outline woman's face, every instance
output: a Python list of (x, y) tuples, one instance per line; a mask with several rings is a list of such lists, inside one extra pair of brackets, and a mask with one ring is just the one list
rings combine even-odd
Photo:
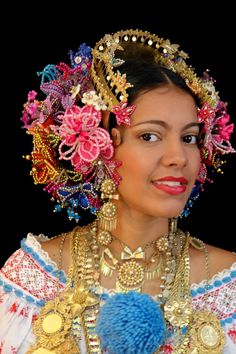
[(199, 128), (197, 121), (197, 109), (193, 98), (188, 94), (173, 86), (167, 86), (160, 88), (154, 89), (139, 96), (134, 103), (136, 108), (131, 118), (131, 127), (120, 129), (121, 135), (121, 144), (115, 148), (115, 158), (123, 163), (118, 171), (122, 177), (118, 190), (120, 195), (119, 203), (127, 210), (137, 211), (150, 216), (171, 217), (178, 216), (183, 209), (190, 194), (197, 176), (200, 164), (200, 152), (197, 143)]

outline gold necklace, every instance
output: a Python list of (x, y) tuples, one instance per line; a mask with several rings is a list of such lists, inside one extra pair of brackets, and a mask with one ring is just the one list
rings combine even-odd
[[(99, 309), (99, 299), (88, 290), (90, 285), (98, 286), (99, 257), (96, 239), (96, 225), (87, 229), (80, 228), (74, 230), (71, 245), (72, 262), (69, 273), (66, 289), (43, 307), (38, 319), (35, 323), (34, 330), (37, 343), (26, 353), (43, 354), (64, 354), (66, 350), (70, 353), (80, 353), (79, 343), (82, 331), (85, 335), (86, 352), (101, 354), (100, 342), (95, 330), (97, 316)], [(203, 242), (182, 233), (174, 240), (173, 230), (169, 235), (169, 246), (168, 251), (172, 251), (165, 268), (166, 274), (164, 281), (164, 292), (160, 294), (163, 298), (165, 319), (174, 326), (174, 354), (186, 353), (216, 354), (222, 352), (225, 341), (225, 335), (216, 316), (206, 310), (193, 312), (190, 304), (189, 281), (189, 243), (205, 252), (207, 278), (209, 281), (209, 267), (207, 250)], [(64, 240), (62, 239), (60, 247), (60, 262), (61, 264)], [(183, 326), (187, 327), (186, 335), (181, 332)], [(174, 280), (171, 280), (167, 277), (175, 275)], [(59, 282), (56, 289), (59, 290)]]
[[(98, 241), (104, 245), (111, 243), (113, 239), (117, 240), (123, 247), (123, 249), (119, 256), (119, 260), (114, 256), (108, 247), (103, 250), (100, 259), (100, 270), (103, 275), (110, 277), (113, 275), (114, 271), (117, 271), (116, 286), (116, 290), (120, 292), (127, 292), (131, 290), (141, 291), (143, 285), (145, 280), (152, 280), (157, 277), (161, 277), (163, 282), (167, 276), (167, 271), (173, 271), (173, 267), (169, 267), (171, 255), (170, 249), (172, 249), (172, 244), (170, 247), (169, 240), (170, 233), (148, 243), (142, 247), (138, 247), (134, 252), (122, 241), (115, 237), (107, 237), (103, 243), (104, 238), (100, 239), (102, 234), (100, 231)], [(149, 259), (145, 259), (145, 250), (151, 246), (155, 246), (155, 250)], [(145, 261), (145, 265), (138, 262), (140, 261)], [(170, 283), (171, 274), (169, 275), (168, 279)], [(174, 233), (177, 231), (175, 226)], [(174, 237), (172, 237), (171, 245), (173, 240)], [(110, 242), (106, 242), (109, 238)]]
[[(224, 331), (220, 324), (220, 320), (213, 314), (207, 309), (206, 310), (198, 311), (193, 314), (192, 322), (190, 326), (189, 336), (190, 340), (190, 349), (192, 353), (198, 352), (204, 354), (215, 354), (222, 353), (226, 340)], [(205, 260), (206, 282), (206, 287), (207, 297), (208, 299), (209, 281), (210, 277), (209, 266), (209, 258), (208, 251), (203, 241), (200, 240), (194, 237), (189, 237), (189, 243), (194, 247), (204, 252), (205, 256)]]
[[(71, 308), (69, 303), (67, 303), (66, 298), (59, 295), (59, 275), (58, 277), (56, 293), (56, 297), (51, 301), (47, 302), (45, 306), (41, 310), (40, 314), (38, 318), (34, 324), (33, 331), (36, 337), (36, 345), (30, 348), (27, 354), (41, 354), (49, 352), (50, 353), (55, 353), (54, 349), (58, 349), (59, 346), (68, 347), (72, 353), (76, 353), (75, 348), (71, 340), (65, 342), (65, 338), (70, 331), (72, 320)], [(64, 234), (61, 241), (59, 251), (59, 255), (58, 274), (60, 270), (62, 263), (63, 248), (66, 234)]]
[[(101, 253), (100, 264), (100, 270), (103, 275), (111, 277), (114, 271), (117, 271), (116, 290), (122, 292), (126, 292), (132, 290), (140, 291), (145, 279), (150, 280), (154, 279), (159, 276), (163, 273), (166, 266), (166, 255), (160, 254), (155, 266), (152, 270), (138, 263), (135, 259), (139, 259), (140, 252), (138, 249), (131, 255), (128, 251), (129, 258), (125, 260), (123, 264), (116, 259), (108, 247)], [(152, 255), (149, 264), (153, 265), (156, 260)], [(108, 259), (110, 260), (111, 264), (106, 260)]]
[[(42, 309), (37, 320), (34, 323), (33, 331), (36, 337), (36, 343), (26, 354), (42, 354), (51, 353), (64, 354), (66, 349), (69, 353), (76, 354), (81, 353), (76, 339), (76, 330), (80, 327), (86, 326), (86, 321), (91, 321), (91, 315), (88, 313), (85, 319), (83, 314), (87, 308), (94, 308), (99, 303), (99, 299), (88, 291), (88, 283), (93, 283), (94, 271), (93, 266), (91, 271), (91, 265), (93, 256), (90, 255), (89, 251), (93, 246), (93, 241), (87, 240), (84, 236), (83, 232), (77, 232), (76, 228), (72, 234), (71, 250), (72, 262), (69, 272), (68, 282), (65, 290), (59, 294), (59, 277), (56, 295), (57, 294), (55, 298), (47, 303)], [(59, 270), (61, 266), (63, 246), (66, 234), (61, 241), (60, 250), (60, 259)], [(99, 347), (99, 339), (93, 341), (93, 346)], [(88, 352), (90, 352), (89, 345), (89, 339), (85, 336)], [(78, 255), (81, 256), (78, 261)], [(101, 351), (97, 350), (98, 354)]]
[[(164, 306), (164, 315), (166, 319), (174, 328), (174, 354), (184, 353), (195, 354), (199, 353), (204, 354), (218, 354), (222, 352), (225, 342), (225, 335), (219, 321), (215, 315), (206, 310), (193, 312), (191, 304), (189, 288), (190, 273), (189, 250), (189, 245), (192, 245), (205, 253), (205, 263), (207, 278), (207, 285), (209, 281), (209, 275), (208, 252), (203, 242), (197, 239), (192, 237), (187, 233), (184, 247), (182, 257), (181, 257), (174, 281), (172, 285), (170, 294)], [(182, 334), (181, 330), (184, 326), (187, 328), (186, 335)]]

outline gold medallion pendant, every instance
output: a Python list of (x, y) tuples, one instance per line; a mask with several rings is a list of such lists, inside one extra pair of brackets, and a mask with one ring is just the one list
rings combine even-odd
[(191, 326), (190, 333), (190, 349), (191, 347), (190, 353), (195, 354), (217, 354), (222, 353), (225, 343), (225, 335), (223, 330), (220, 324), (220, 322), (215, 315), (207, 311), (200, 312), (200, 311), (194, 314), (193, 318), (193, 322)]
[(34, 324), (33, 330), (36, 337), (36, 346), (30, 349), (27, 354), (64, 354), (66, 350), (71, 354), (78, 354), (80, 351), (73, 338), (71, 335), (71, 331), (74, 319), (79, 316), (81, 316), (85, 308), (96, 305), (99, 301), (97, 297), (89, 293), (82, 281), (75, 290), (66, 291), (59, 297), (57, 297), (53, 300), (48, 302), (42, 309), (38, 318)]
[(125, 263), (119, 267), (117, 281), (116, 286), (116, 290), (125, 292), (127, 291), (134, 290), (140, 291), (144, 281), (144, 270), (143, 266), (138, 263), (134, 260), (130, 260)]
[[(59, 346), (63, 343), (65, 343), (65, 338), (70, 331), (72, 323), (72, 318), (71, 305), (67, 300), (57, 297), (53, 300), (48, 302), (42, 309), (39, 318), (35, 321), (34, 326), (34, 333), (37, 339), (37, 344), (36, 348), (29, 351), (28, 353), (43, 354), (56, 353), (53, 349)], [(67, 346), (71, 347), (68, 342)]]

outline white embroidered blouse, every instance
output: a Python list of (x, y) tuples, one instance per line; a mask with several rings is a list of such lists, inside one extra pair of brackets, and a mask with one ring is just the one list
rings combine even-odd
[[(56, 265), (42, 248), (40, 242), (48, 239), (44, 235), (35, 236), (28, 234), (27, 238), (22, 241), (21, 248), (18, 250), (9, 258), (0, 272), (0, 354), (24, 354), (34, 342), (35, 338), (32, 332), (32, 325), (45, 301), (52, 299), (55, 295), (58, 284), (58, 276), (60, 280), (59, 285), (60, 289), (63, 289), (66, 283), (66, 277), (63, 271), (59, 271)], [(226, 335), (226, 343), (223, 354), (236, 354), (236, 263), (234, 263), (231, 268), (223, 271), (215, 275), (210, 281), (210, 288), (206, 294), (206, 285), (204, 281), (200, 283), (191, 286), (191, 290), (192, 304), (194, 309), (199, 310), (204, 309), (207, 297), (208, 307), (220, 320)], [(170, 337), (164, 348), (164, 353), (169, 354), (173, 352), (172, 341)], [(81, 343), (81, 353), (87, 353), (83, 342)], [(110, 295), (108, 290), (103, 289), (105, 297)]]

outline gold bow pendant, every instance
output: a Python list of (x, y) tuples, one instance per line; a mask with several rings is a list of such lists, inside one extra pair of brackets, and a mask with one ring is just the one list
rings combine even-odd
[(142, 248), (143, 247), (138, 247), (133, 253), (127, 245), (126, 247), (125, 245), (124, 250), (121, 254), (121, 258), (122, 260), (137, 259), (144, 259), (145, 257), (145, 253)]

